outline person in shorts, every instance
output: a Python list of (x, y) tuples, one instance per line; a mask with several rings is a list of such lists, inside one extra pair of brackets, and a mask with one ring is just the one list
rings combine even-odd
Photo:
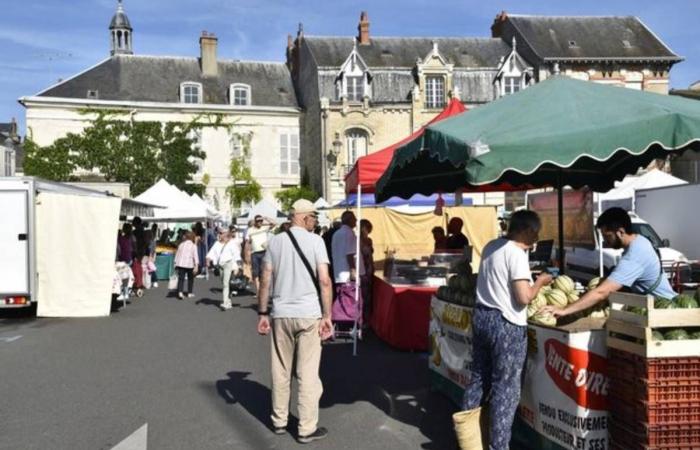
[(260, 289), (260, 279), (262, 271), (262, 265), (267, 247), (270, 231), (274, 223), (271, 219), (259, 215), (255, 215), (252, 227), (248, 229), (247, 236), (247, 241), (250, 246), (251, 252), (251, 261), (252, 277), (255, 285), (256, 291)]

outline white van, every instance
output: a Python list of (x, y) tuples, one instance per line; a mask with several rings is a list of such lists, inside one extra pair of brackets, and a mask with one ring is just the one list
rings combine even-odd
[[(600, 259), (599, 250), (600, 246), (598, 233), (594, 232), (596, 243), (596, 248), (570, 247), (565, 247), (566, 253), (566, 262), (567, 274), (577, 279), (587, 281), (599, 275)], [(650, 224), (630, 211), (633, 232), (641, 235), (649, 239), (653, 246), (658, 249), (661, 257), (664, 272), (670, 277), (673, 264), (677, 262), (687, 263), (687, 258), (680, 252), (670, 247), (669, 241), (660, 237)], [(603, 247), (603, 258), (604, 274), (608, 274), (618, 263), (622, 255), (622, 250)]]

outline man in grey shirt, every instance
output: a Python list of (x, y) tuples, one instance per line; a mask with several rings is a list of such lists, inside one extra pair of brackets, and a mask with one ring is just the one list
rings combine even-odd
[[(321, 237), (310, 232), (315, 227), (317, 213), (312, 203), (304, 199), (294, 202), (292, 209), (292, 225), (289, 231), (294, 237), (312, 269), (320, 287), (321, 300), (313, 278), (305, 266), (289, 235), (284, 232), (270, 239), (263, 262), (261, 283), (258, 293), (258, 333), (265, 336), (271, 332), (272, 418), (273, 431), (277, 434), (285, 434), (288, 420), (291, 378), (291, 370), (295, 362), (298, 382), (299, 442), (307, 443), (327, 437), (327, 429), (318, 426), (319, 401), (323, 390), (319, 374), (321, 351), (321, 341), (331, 335), (331, 281), (328, 268), (329, 262), (325, 245)], [(267, 305), (271, 299), (273, 308), (271, 312)]]

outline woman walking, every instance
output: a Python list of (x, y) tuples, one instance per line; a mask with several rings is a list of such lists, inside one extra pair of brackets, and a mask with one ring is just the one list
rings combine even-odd
[(178, 247), (175, 258), (175, 264), (178, 276), (178, 283), (177, 287), (179, 299), (183, 299), (186, 295), (183, 291), (185, 277), (187, 277), (188, 288), (186, 293), (189, 298), (194, 297), (193, 291), (194, 275), (197, 271), (199, 266), (199, 259), (197, 249), (195, 242), (195, 235), (191, 230), (185, 233), (182, 241)]

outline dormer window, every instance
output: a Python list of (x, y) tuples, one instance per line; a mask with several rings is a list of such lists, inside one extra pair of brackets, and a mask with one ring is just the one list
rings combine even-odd
[(433, 109), (443, 108), (445, 105), (445, 78), (442, 76), (426, 76), (425, 80), (426, 84), (426, 98), (425, 100), (426, 108)]
[(202, 86), (200, 83), (190, 82), (186, 82), (181, 84), (180, 95), (181, 102), (188, 104), (198, 104), (202, 103)]
[(364, 94), (364, 76), (346, 76), (347, 90), (347, 96), (349, 101), (355, 101), (359, 102), (363, 100)]
[(251, 105), (251, 89), (249, 85), (236, 83), (230, 86), (230, 93), (229, 95), (231, 104), (237, 106), (247, 106)]
[(504, 76), (503, 80), (504, 84), (504, 93), (505, 95), (517, 93), (521, 90), (522, 76)]
[(358, 52), (356, 47), (355, 46), (349, 56), (342, 65), (335, 82), (335, 88), (336, 100), (340, 101), (344, 99), (351, 102), (363, 102), (366, 97), (371, 98), (371, 80), (372, 76), (366, 64)]

